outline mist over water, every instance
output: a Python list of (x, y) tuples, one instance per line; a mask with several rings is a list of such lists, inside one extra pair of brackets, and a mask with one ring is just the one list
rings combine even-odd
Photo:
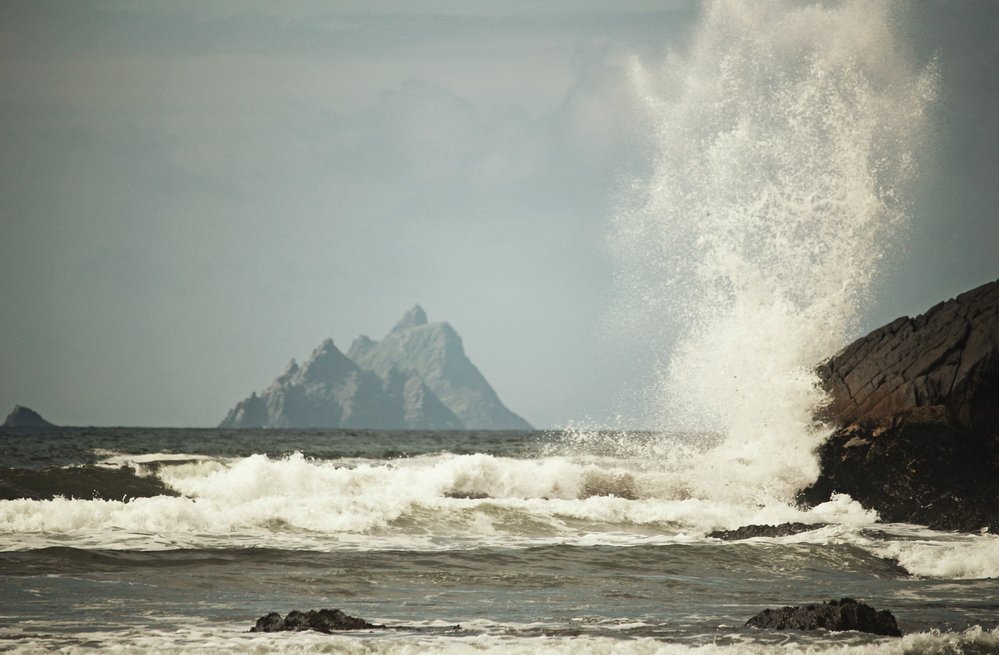
[(688, 431), (711, 430), (721, 434), (724, 442), (696, 460), (690, 483), (697, 495), (786, 499), (818, 475), (814, 450), (829, 432), (812, 421), (813, 410), (824, 400), (812, 368), (856, 336), (858, 311), (870, 297), (880, 264), (907, 228), (907, 187), (914, 181), (916, 155), (925, 135), (924, 113), (935, 94), (936, 66), (920, 66), (896, 34), (893, 4), (852, 2), (809, 5), (794, 2), (750, 3), (724, 0), (709, 4), (687, 54), (671, 54), (661, 64), (634, 63), (633, 80), (654, 121), (654, 162), (648, 178), (634, 185), (633, 203), (616, 217), (613, 240), (628, 298), (626, 311), (642, 313), (649, 325), (674, 326), (679, 337), (675, 344), (665, 343), (652, 409), (662, 428)]

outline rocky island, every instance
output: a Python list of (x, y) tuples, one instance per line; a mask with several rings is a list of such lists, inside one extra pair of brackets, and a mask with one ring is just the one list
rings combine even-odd
[(42, 418), (38, 413), (31, 409), (17, 404), (0, 427), (7, 428), (50, 428), (56, 426)]
[(327, 338), (301, 366), (293, 360), (268, 388), (259, 394), (255, 392), (231, 409), (219, 427), (226, 428), (341, 428), (468, 430), (528, 430), (532, 427), (522, 418), (507, 408), (479, 370), (468, 358), (459, 334), (446, 322), (430, 323), (423, 309), (418, 304), (406, 313), (380, 343), (365, 336), (357, 337), (346, 355)]
[(999, 388), (999, 281), (993, 281), (935, 306), (916, 318), (902, 317), (860, 339), (820, 365), (817, 370), (830, 399), (816, 417), (836, 428), (819, 450), (821, 474), (817, 481), (801, 492), (798, 499), (808, 506), (824, 502), (835, 492), (846, 493), (864, 505), (877, 511), (882, 521), (919, 523), (936, 529), (970, 531), (985, 529), (999, 531)]

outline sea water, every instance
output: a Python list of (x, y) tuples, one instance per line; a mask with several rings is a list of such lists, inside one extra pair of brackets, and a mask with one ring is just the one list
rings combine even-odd
[[(744, 653), (748, 652), (985, 653), (998, 651), (999, 537), (934, 532), (912, 525), (886, 524), (845, 496), (808, 510), (786, 503), (697, 497), (684, 481), (686, 458), (648, 458), (697, 441), (707, 453), (719, 437), (653, 433), (515, 432), (242, 431), (120, 428), (1, 433), (0, 483), (16, 468), (55, 472), (20, 484), (22, 495), (58, 495), (60, 478), (83, 466), (109, 471), (128, 468), (139, 480), (159, 479), (177, 494), (120, 500), (111, 488), (100, 499), (0, 500), (0, 649), (22, 652), (504, 652)], [(895, 639), (852, 633), (776, 633), (743, 627), (761, 609), (850, 596), (893, 611), (906, 637)], [(250, 634), (255, 619), (267, 613), (330, 607), (399, 629), (325, 635), (314, 633)], [(789, 537), (726, 541), (708, 535), (713, 530), (787, 521), (821, 524), (816, 530)]]
[[(620, 266), (620, 303), (611, 322), (646, 328), (638, 335), (661, 348), (660, 380), (648, 394), (654, 432), (624, 433), (588, 430), (522, 433), (89, 429), (0, 433), (0, 480), (10, 500), (0, 500), (0, 649), (18, 651), (202, 652), (945, 653), (999, 653), (999, 536), (935, 532), (912, 525), (887, 524), (845, 495), (813, 508), (797, 507), (793, 495), (818, 474), (815, 450), (831, 429), (811, 419), (823, 399), (812, 368), (852, 338), (882, 261), (907, 228), (907, 188), (915, 178), (937, 75), (933, 61), (917, 61), (897, 29), (905, 4), (856, 2), (719, 2), (708, 3), (687, 50), (633, 65), (634, 88), (649, 110), (650, 174), (633, 182), (609, 231)], [(849, 596), (894, 612), (906, 636), (898, 640), (855, 633), (775, 633), (743, 627), (761, 609)], [(249, 633), (255, 619), (266, 613), (334, 607), (396, 629), (334, 635)], [(793, 521), (818, 527), (791, 537), (728, 542), (710, 536), (714, 530)], [(118, 471), (121, 486), (96, 499), (79, 491), (79, 482), (101, 472)], [(136, 486), (154, 495), (129, 499)]]

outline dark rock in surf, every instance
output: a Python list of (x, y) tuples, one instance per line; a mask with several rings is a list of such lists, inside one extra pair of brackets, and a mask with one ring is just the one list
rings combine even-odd
[(284, 630), (284, 619), (278, 612), (271, 612), (264, 616), (258, 618), (254, 626), (250, 630), (250, 632), (278, 632)]
[(769, 538), (789, 536), (822, 528), (829, 524), (806, 524), (798, 522), (792, 522), (775, 525), (764, 525), (750, 524), (731, 530), (719, 530), (708, 533), (707, 537), (730, 541), (747, 539), (759, 537), (765, 537)]
[(772, 630), (814, 630), (823, 629), (829, 631), (859, 631), (878, 635), (898, 637), (902, 636), (894, 616), (887, 610), (878, 611), (866, 604), (847, 598), (839, 600), (830, 600), (820, 605), (788, 606), (778, 609), (766, 609), (747, 621), (746, 626)]
[(59, 497), (87, 500), (94, 499), (129, 501), (136, 498), (163, 496), (180, 496), (177, 492), (169, 487), (155, 476), (138, 475), (131, 467), (111, 468), (89, 465), (65, 468), (51, 468), (43, 470), (17, 469), (0, 469), (0, 500), (30, 499), (37, 500), (50, 500)]
[(8, 428), (50, 428), (56, 426), (42, 418), (38, 413), (29, 408), (18, 405), (15, 406), (11, 413), (7, 416), (5, 421), (1, 427)]
[(900, 318), (848, 346), (816, 369), (831, 399), (816, 418), (832, 423), (837, 429), (819, 450), (821, 477), (798, 496), (804, 504), (813, 505), (828, 500), (833, 493), (847, 493), (887, 521), (919, 523), (938, 529), (973, 531), (984, 528), (999, 532), (999, 409), (999, 280), (982, 286), (937, 305), (916, 318)]
[(357, 617), (350, 616), (338, 609), (322, 609), (303, 612), (296, 610), (291, 611), (286, 617), (282, 618), (280, 614), (273, 612), (259, 618), (250, 632), (266, 632), (299, 631), (311, 630), (329, 634), (333, 632), (355, 630), (378, 629), (384, 629), (385, 625), (375, 625)]

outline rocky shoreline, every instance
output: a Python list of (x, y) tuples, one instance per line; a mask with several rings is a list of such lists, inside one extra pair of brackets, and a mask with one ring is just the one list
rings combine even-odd
[(821, 477), (797, 496), (802, 505), (812, 506), (829, 500), (833, 493), (846, 493), (866, 507), (877, 511), (882, 521), (916, 523), (943, 530), (999, 532), (999, 390), (999, 281), (994, 281), (938, 304), (917, 318), (902, 317), (860, 339), (820, 365), (817, 370), (831, 401), (815, 417), (836, 429), (819, 450)]

